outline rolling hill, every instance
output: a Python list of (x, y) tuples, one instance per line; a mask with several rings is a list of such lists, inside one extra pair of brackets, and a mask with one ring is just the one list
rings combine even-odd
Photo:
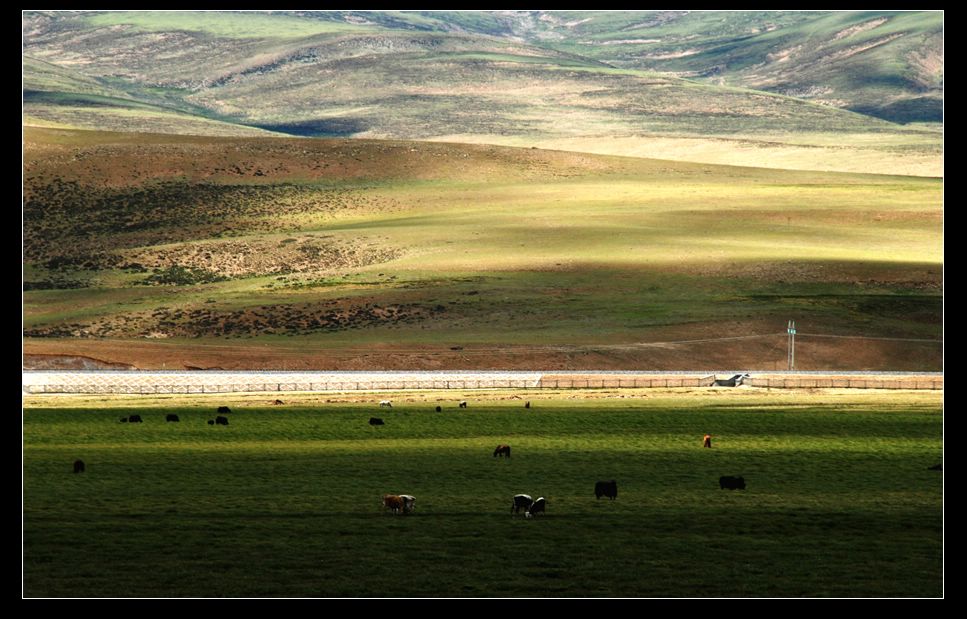
[(802, 332), (815, 336), (796, 350), (802, 368), (879, 369), (939, 369), (941, 365), (941, 182), (935, 179), (757, 169), (481, 145), (381, 140), (184, 137), (27, 128), (25, 147), (25, 351), (29, 354), (74, 354), (145, 367), (486, 368), (526, 367), (575, 368), (785, 367), (784, 321), (796, 317)]
[(103, 12), (87, 13), (31, 12), (24, 15), (25, 118), (29, 125), (190, 134), (253, 136), (265, 132), (304, 136), (431, 140), (499, 144), (768, 167), (940, 176), (942, 166), (941, 129), (935, 124), (889, 122), (937, 121), (942, 98), (942, 16), (937, 14), (695, 13), (399, 12), (203, 13)]

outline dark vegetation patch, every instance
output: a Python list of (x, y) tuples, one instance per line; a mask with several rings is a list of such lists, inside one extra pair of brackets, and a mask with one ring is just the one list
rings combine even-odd
[(23, 285), (23, 291), (38, 290), (58, 290), (86, 288), (90, 286), (90, 282), (57, 276), (51, 278), (40, 280), (24, 280)]
[(116, 266), (103, 255), (105, 245), (120, 249), (239, 234), (252, 231), (266, 232), (295, 226), (291, 218), (303, 215), (329, 217), (358, 208), (379, 208), (381, 204), (351, 189), (288, 184), (264, 185), (226, 185), (206, 182), (154, 181), (135, 187), (91, 187), (72, 180), (55, 178), (27, 184), (23, 213), (24, 257), (29, 261), (46, 261), (46, 267), (55, 269), (69, 266), (100, 268)]
[(52, 105), (88, 108), (116, 108), (149, 107), (134, 101), (98, 95), (78, 93), (66, 93), (31, 90), (23, 90), (23, 103), (42, 103)]
[(376, 303), (356, 304), (344, 304), (337, 300), (314, 304), (276, 304), (229, 311), (200, 308), (175, 309), (163, 306), (151, 312), (129, 313), (85, 323), (75, 323), (41, 326), (25, 330), (24, 337), (69, 337), (90, 338), (113, 337), (250, 337), (268, 335), (305, 335), (316, 332), (335, 332), (378, 327), (387, 328), (416, 323), (441, 315), (447, 311), (443, 306), (427, 306), (415, 303), (381, 305)]
[(915, 122), (943, 122), (944, 116), (944, 105), (943, 100), (937, 97), (920, 97), (904, 99), (878, 106), (867, 105), (852, 107), (852, 111), (897, 123), (905, 124)]
[(842, 294), (785, 294), (781, 295), (767, 294), (749, 294), (750, 299), (770, 303), (775, 303), (813, 310), (821, 308), (831, 311), (839, 311), (855, 317), (864, 317), (868, 320), (903, 320), (911, 323), (930, 324), (939, 324), (942, 319), (943, 301), (942, 295), (936, 294)]
[(207, 270), (199, 268), (185, 267), (176, 265), (159, 270), (138, 283), (142, 285), (192, 285), (222, 281), (228, 278)]
[[(308, 274), (330, 273), (388, 261), (399, 257), (403, 252), (376, 240), (361, 238), (350, 241), (335, 238), (329, 235), (300, 235), (298, 239), (287, 239), (278, 243), (270, 239), (256, 238), (200, 243), (187, 243), (173, 246), (153, 247), (126, 252), (127, 256), (136, 260), (135, 264), (153, 268), (155, 274), (144, 283), (176, 283), (180, 280), (186, 284), (207, 283), (238, 277), (303, 273)], [(162, 273), (166, 282), (156, 281)]]
[(360, 119), (350, 118), (324, 118), (295, 122), (272, 124), (257, 124), (251, 125), (259, 128), (291, 135), (307, 137), (349, 137), (367, 130), (370, 126)]

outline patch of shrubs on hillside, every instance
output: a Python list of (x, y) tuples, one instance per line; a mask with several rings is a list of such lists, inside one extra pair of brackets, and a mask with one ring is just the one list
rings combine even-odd
[(50, 278), (50, 279), (31, 281), (23, 281), (23, 291), (40, 290), (51, 290), (74, 289), (86, 288), (90, 286), (89, 282), (79, 280), (58, 278)]
[(42, 266), (50, 270), (84, 270), (95, 271), (115, 268), (120, 261), (118, 256), (105, 252), (89, 252), (73, 253), (69, 252), (57, 255), (43, 262)]
[(358, 189), (284, 183), (269, 185), (228, 185), (215, 183), (174, 181), (147, 182), (142, 185), (118, 188), (89, 186), (73, 180), (28, 178), (26, 184), (23, 218), (24, 257), (33, 260), (58, 260), (68, 247), (90, 251), (95, 247), (109, 245), (115, 248), (135, 247), (201, 238), (228, 236), (247, 230), (272, 230), (280, 227), (284, 217), (304, 215), (331, 216), (338, 212), (361, 208), (374, 209), (385, 202), (359, 193)]
[(175, 265), (162, 269), (155, 269), (155, 272), (143, 280), (136, 283), (140, 285), (191, 285), (211, 283), (226, 280), (227, 278), (204, 269), (199, 268), (185, 267), (179, 265)]

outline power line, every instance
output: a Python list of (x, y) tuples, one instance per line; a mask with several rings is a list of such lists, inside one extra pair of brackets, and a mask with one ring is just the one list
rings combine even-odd
[(801, 337), (833, 338), (850, 339), (885, 340), (890, 341), (928, 342), (941, 343), (944, 340), (930, 339), (904, 338), (881, 337), (871, 336), (832, 335), (826, 334), (811, 334), (797, 333)]
[(621, 347), (642, 347), (667, 344), (695, 343), (721, 341), (753, 339), (760, 338), (774, 337), (780, 334), (762, 334), (758, 335), (735, 336), (716, 338), (681, 340), (639, 343), (627, 345), (610, 345), (592, 346), (595, 348)]

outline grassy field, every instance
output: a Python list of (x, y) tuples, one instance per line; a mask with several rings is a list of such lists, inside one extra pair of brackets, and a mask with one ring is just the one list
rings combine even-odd
[[(266, 397), (76, 398), (27, 399), (24, 417), (24, 596), (429, 596), (835, 596), (942, 596), (942, 473), (926, 470), (942, 459), (942, 407), (940, 394), (744, 391), (712, 394), (664, 392), (531, 393), (531, 410), (509, 394), (396, 394), (392, 411), (374, 406), (387, 395), (284, 396), (287, 404), (272, 407)], [(546, 496), (548, 513), (530, 520), (508, 513), (515, 493)], [(416, 495), (416, 512), (402, 517), (383, 512), (378, 501), (384, 492)], [(593, 498), (595, 481), (617, 479), (620, 497), (614, 502)], [(744, 475), (748, 490), (731, 492), (718, 489), (720, 475)], [(217, 404), (233, 406), (228, 427), (207, 426)], [(513, 445), (511, 460), (491, 457), (497, 443)], [(140, 413), (144, 424), (118, 424), (129, 413)], [(81, 457), (88, 472), (74, 476), (70, 464)], [(700, 448), (703, 433), (713, 433), (714, 449)], [(366, 423), (374, 413), (387, 423), (376, 429)], [(470, 395), (470, 408), (456, 409), (456, 399)], [(164, 423), (169, 412), (179, 413), (181, 423)]]
[[(25, 324), (28, 352), (47, 352), (66, 337), (93, 347), (124, 341), (119, 354), (142, 367), (162, 367), (157, 353), (130, 360), (127, 353), (158, 340), (186, 355), (164, 361), (207, 367), (265, 367), (251, 358), (202, 362), (192, 357), (207, 344), (276, 348), (302, 347), (304, 367), (329, 367), (326, 354), (377, 343), (440, 348), (483, 345), (618, 345), (781, 333), (790, 317), (798, 320), (804, 333), (937, 340), (941, 339), (942, 182), (929, 178), (781, 171), (479, 145), (351, 140), (181, 138), (31, 129), (27, 134), (25, 194)], [(929, 342), (865, 356), (864, 347), (803, 348), (802, 369), (935, 369), (941, 366), (940, 345)], [(785, 349), (689, 350), (670, 360), (640, 357), (600, 366), (681, 369), (702, 361), (709, 366), (775, 370), (786, 361)], [(497, 354), (480, 367), (509, 367)], [(116, 351), (80, 353), (119, 360)]]

